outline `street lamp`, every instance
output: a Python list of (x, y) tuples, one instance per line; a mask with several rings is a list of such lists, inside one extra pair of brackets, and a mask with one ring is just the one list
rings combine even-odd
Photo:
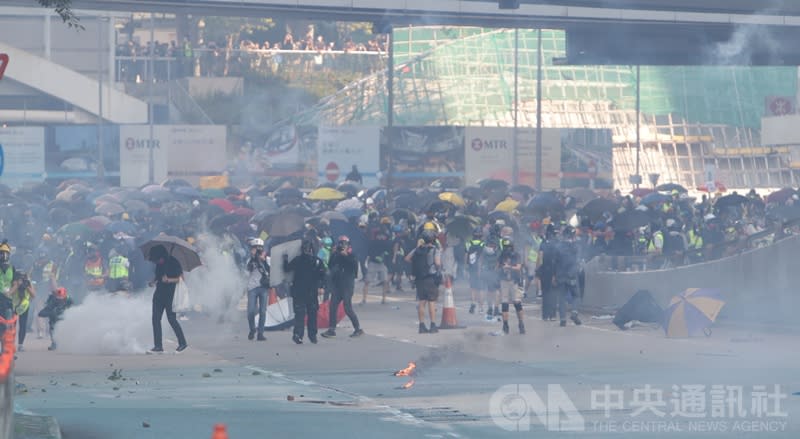
[(104, 16), (97, 16), (97, 33), (98, 69), (98, 105), (97, 128), (97, 145), (98, 149), (97, 154), (98, 158), (97, 169), (97, 177), (101, 184), (105, 181), (104, 162), (103, 108), (103, 87), (104, 83), (103, 50), (102, 38), (103, 22), (108, 22), (110, 17)]

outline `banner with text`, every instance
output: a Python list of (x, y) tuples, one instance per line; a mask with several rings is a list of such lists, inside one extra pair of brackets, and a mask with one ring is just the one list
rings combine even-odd
[(153, 127), (153, 135), (151, 140), (149, 125), (122, 125), (120, 129), (120, 186), (136, 187), (149, 183), (150, 149), (153, 153), (154, 183), (160, 183), (168, 177), (185, 179), (194, 184), (198, 184), (200, 176), (220, 174), (226, 167), (226, 128), (222, 126), (200, 125), (157, 125)]
[(380, 148), (380, 126), (344, 126), (342, 127), (320, 127), (318, 139), (318, 154), (317, 158), (319, 182), (342, 182), (355, 165), (363, 179), (363, 183), (365, 187), (379, 186)]
[(41, 127), (6, 127), (0, 129), (0, 142), (2, 154), (2, 161), (0, 183), (11, 186), (17, 186), (27, 183), (44, 181), (45, 175), (45, 129)]
[[(520, 184), (535, 186), (536, 150), (536, 129), (519, 128), (515, 140), (513, 128), (491, 127), (465, 127), (465, 180), (468, 185), (474, 184), (479, 180), (489, 178), (499, 179), (511, 182), (513, 176), (514, 158), (514, 141), (518, 142), (516, 157), (518, 169), (518, 180)], [(556, 189), (560, 187), (561, 158), (561, 142), (559, 129), (542, 129), (542, 184), (544, 189)]]

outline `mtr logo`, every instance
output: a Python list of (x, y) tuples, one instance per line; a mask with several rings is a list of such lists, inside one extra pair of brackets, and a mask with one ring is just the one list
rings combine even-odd
[(478, 138), (474, 138), (471, 143), (472, 149), (476, 151), (487, 150), (495, 150), (508, 149), (508, 141), (499, 139), (489, 140)]
[(125, 144), (126, 149), (131, 150), (140, 149), (144, 149), (161, 148), (160, 144), (160, 140), (156, 139), (135, 139), (130, 137), (126, 139)]

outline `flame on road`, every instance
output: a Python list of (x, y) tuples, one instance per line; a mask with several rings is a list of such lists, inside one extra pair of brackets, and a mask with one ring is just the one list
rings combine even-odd
[(413, 362), (409, 362), (408, 366), (406, 368), (399, 370), (394, 373), (394, 375), (400, 377), (411, 376), (414, 372), (416, 368), (416, 364)]

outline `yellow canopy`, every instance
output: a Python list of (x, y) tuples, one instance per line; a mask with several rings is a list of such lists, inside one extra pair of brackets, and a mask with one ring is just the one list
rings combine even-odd
[(439, 199), (442, 201), (448, 202), (458, 207), (465, 207), (465, 202), (462, 197), (458, 194), (453, 192), (445, 192), (440, 194), (439, 195)]
[(515, 200), (511, 199), (506, 199), (498, 204), (495, 208), (496, 211), (500, 211), (509, 213), (515, 210), (519, 206), (519, 202)]
[(346, 194), (335, 189), (326, 187), (322, 187), (314, 190), (308, 194), (307, 199), (315, 201), (320, 201), (341, 200), (346, 198)]

